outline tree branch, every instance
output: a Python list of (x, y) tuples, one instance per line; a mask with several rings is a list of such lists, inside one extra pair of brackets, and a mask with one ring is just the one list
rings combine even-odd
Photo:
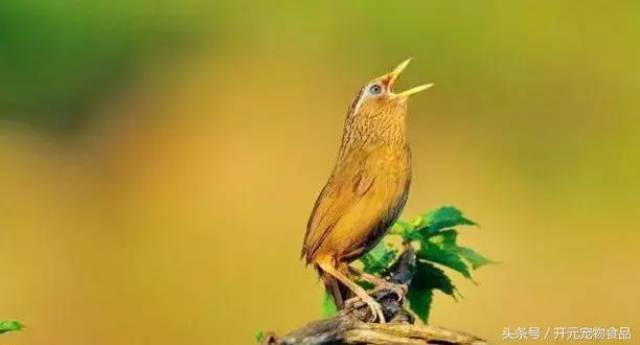
[[(312, 322), (282, 337), (278, 337), (272, 333), (266, 333), (260, 345), (321, 345), (352, 344), (379, 345), (386, 344), (409, 345), (442, 344), (477, 345), (487, 345), (486, 341), (473, 335), (436, 326), (414, 324), (414, 318), (407, 310), (403, 308), (404, 296), (397, 296), (396, 292), (386, 289), (373, 291), (371, 295), (381, 306), (386, 319), (391, 321), (385, 324), (374, 323), (375, 317), (364, 302), (356, 298), (349, 300), (345, 309), (335, 316), (327, 319)], [(388, 280), (395, 283), (408, 285), (411, 281), (415, 265), (415, 252), (411, 246), (406, 246), (402, 254), (388, 275)]]

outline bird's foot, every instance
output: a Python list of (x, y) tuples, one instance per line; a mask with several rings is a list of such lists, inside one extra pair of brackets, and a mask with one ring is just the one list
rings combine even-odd
[(348, 267), (351, 271), (362, 279), (374, 285), (373, 290), (370, 292), (374, 293), (385, 290), (389, 290), (393, 292), (397, 297), (397, 301), (402, 301), (404, 297), (408, 291), (408, 287), (406, 284), (396, 283), (391, 282), (388, 280), (356, 269), (352, 267)]
[(346, 301), (346, 308), (350, 309), (354, 307), (362, 306), (361, 302), (362, 303), (366, 304), (371, 312), (372, 316), (374, 317), (374, 321), (378, 320), (378, 322), (384, 324), (386, 322), (383, 311), (381, 306), (374, 298), (369, 295), (364, 295), (362, 296), (357, 296), (350, 299)]

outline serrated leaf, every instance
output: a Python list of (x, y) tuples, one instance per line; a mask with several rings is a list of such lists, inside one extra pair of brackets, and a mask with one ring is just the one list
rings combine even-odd
[(375, 274), (380, 273), (386, 270), (389, 265), (394, 261), (397, 256), (397, 250), (392, 247), (382, 240), (378, 245), (361, 257), (360, 260), (363, 264), (363, 268), (364, 272), (371, 274)]
[(427, 323), (429, 317), (433, 294), (432, 290), (420, 290), (410, 289), (407, 294), (406, 297), (409, 303), (409, 307), (413, 313), (417, 315), (424, 323)]
[(450, 248), (442, 247), (426, 241), (421, 244), (421, 248), (417, 253), (418, 258), (437, 263), (457, 271), (470, 280), (472, 278), (467, 265), (455, 251)]
[(472, 265), (473, 269), (476, 269), (490, 263), (494, 263), (491, 260), (481, 255), (475, 251), (469, 248), (465, 247), (457, 247), (457, 253)]
[(434, 235), (429, 237), (428, 241), (446, 250), (456, 254), (471, 264), (472, 268), (476, 269), (493, 262), (470, 248), (458, 246), (457, 241), (458, 232), (452, 229), (439, 232)]
[(0, 334), (1, 334), (12, 331), (19, 331), (23, 329), (25, 327), (20, 322), (12, 320), (8, 321), (4, 321), (0, 322)]
[(410, 288), (421, 290), (424, 289), (437, 289), (448, 295), (455, 296), (456, 289), (451, 280), (445, 273), (444, 271), (430, 263), (422, 261), (418, 261), (416, 264), (414, 276), (413, 280), (411, 281)]
[(418, 217), (412, 224), (415, 229), (431, 234), (447, 228), (449, 228), (461, 225), (478, 225), (473, 221), (464, 217), (463, 213), (458, 209), (452, 206), (444, 206)]
[(409, 308), (426, 323), (428, 319), (433, 295), (433, 290), (439, 290), (446, 294), (453, 296), (455, 299), (455, 287), (451, 281), (442, 270), (427, 262), (418, 261), (416, 264), (414, 277), (409, 287), (407, 298), (409, 302)]
[(327, 318), (335, 315), (338, 313), (338, 309), (332, 298), (331, 294), (327, 292), (325, 292), (323, 301), (322, 306), (322, 313), (323, 317)]

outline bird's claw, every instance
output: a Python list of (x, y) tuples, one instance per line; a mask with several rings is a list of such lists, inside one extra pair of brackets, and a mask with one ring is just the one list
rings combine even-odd
[(382, 309), (381, 305), (376, 301), (373, 298), (369, 297), (369, 298), (365, 300), (365, 302), (368, 306), (373, 314), (381, 324), (387, 323), (386, 322)]
[(362, 307), (365, 303), (370, 310), (373, 317), (374, 317), (374, 321), (378, 320), (378, 322), (383, 324), (387, 322), (386, 321), (381, 305), (373, 298), (368, 295), (365, 297), (355, 297), (350, 299), (346, 301), (346, 308), (349, 309)]

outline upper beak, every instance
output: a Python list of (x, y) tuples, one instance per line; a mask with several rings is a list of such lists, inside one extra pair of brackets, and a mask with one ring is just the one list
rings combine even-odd
[[(411, 58), (404, 61), (397, 66), (393, 71), (387, 74), (384, 78), (389, 89), (391, 89), (397, 80), (400, 74), (401, 74), (411, 61)], [(426, 84), (414, 87), (396, 94), (394, 95), (398, 96), (407, 97), (414, 94), (425, 90), (433, 86), (435, 84), (431, 83), (430, 84)]]

